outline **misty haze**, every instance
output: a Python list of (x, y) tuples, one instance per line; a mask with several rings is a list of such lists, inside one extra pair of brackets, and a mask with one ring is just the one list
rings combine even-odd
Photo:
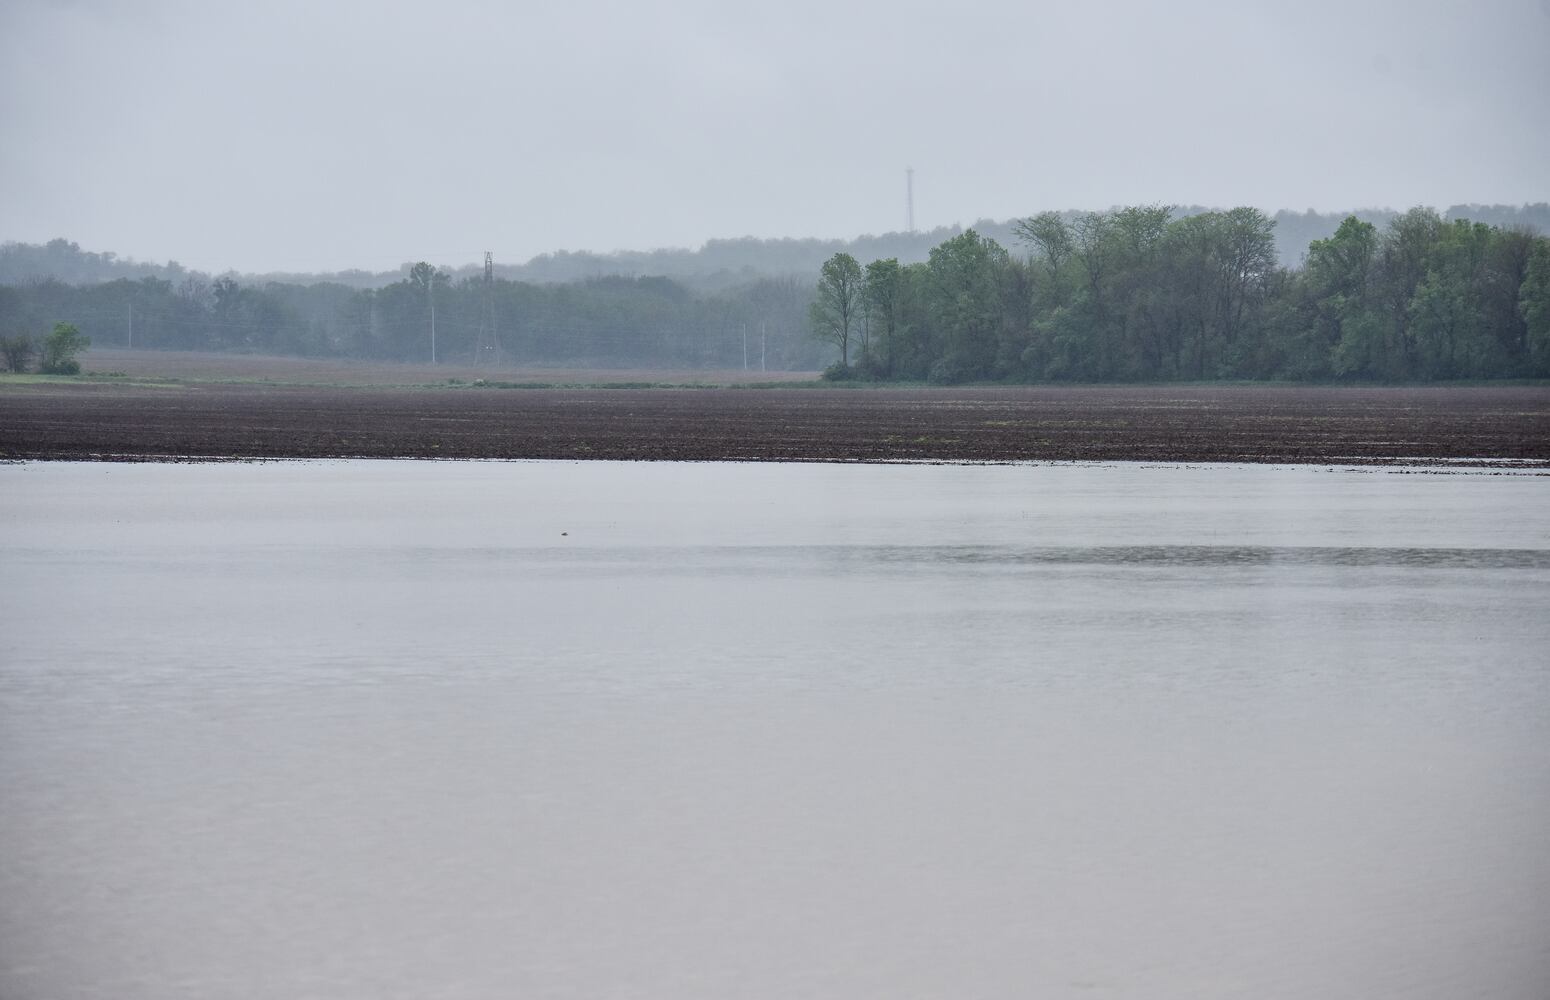
[(1287, 4), (789, 3), (755, 9), (690, 0), (533, 6), (19, 0), (0, 6), (0, 927), (0, 999), (333, 998), (1195, 998), (1544, 1000), (1550, 984), (1550, 351), (1550, 2)]

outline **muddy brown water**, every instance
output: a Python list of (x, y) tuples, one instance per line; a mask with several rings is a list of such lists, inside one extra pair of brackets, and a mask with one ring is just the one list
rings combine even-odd
[(0, 466), (0, 596), (0, 996), (23, 998), (820, 997), (1541, 998), (1550, 979), (1550, 659), (1550, 476), (1220, 465), (859, 466), (743, 464), (300, 462), (184, 466), (53, 463)]

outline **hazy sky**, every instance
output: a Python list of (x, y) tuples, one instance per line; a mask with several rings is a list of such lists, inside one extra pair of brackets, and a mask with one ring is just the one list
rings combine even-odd
[(1020, 2), (614, 2), (478, 3), (0, 0), (0, 240), (76, 239), (83, 247), (216, 270), (390, 268), (405, 259), (466, 263), (488, 248), (510, 263), (547, 250), (696, 246), (713, 236), (850, 236), (904, 228), (904, 167), (915, 167), (917, 227), (1141, 201), (1322, 209), (1550, 200), (1550, 0), (1391, 0)]

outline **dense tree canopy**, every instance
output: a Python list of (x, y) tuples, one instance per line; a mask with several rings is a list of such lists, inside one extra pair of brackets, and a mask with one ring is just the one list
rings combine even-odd
[(890, 302), (888, 311), (869, 307), (865, 321), (875, 327), (855, 366), (861, 375), (935, 381), (1105, 381), (1231, 379), (1427, 380), (1550, 377), (1550, 241), (1522, 227), (1501, 228), (1418, 209), (1393, 217), (1384, 230), (1353, 216), (1309, 246), (1300, 267), (1287, 269), (1278, 262), (1274, 220), (1252, 207), (1179, 215), (1166, 206), (1135, 206), (1069, 218), (1047, 212), (1013, 227), (1029, 256), (1020, 260), (972, 229), (935, 247), (926, 263), (901, 266), (892, 259), (867, 265), (862, 300)]

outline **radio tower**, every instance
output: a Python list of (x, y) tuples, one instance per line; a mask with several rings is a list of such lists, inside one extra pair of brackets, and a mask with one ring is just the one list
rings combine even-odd
[(497, 364), (502, 360), (500, 346), (495, 323), (495, 309), (493, 283), (493, 257), (491, 252), (486, 251), (484, 262), (483, 293), (484, 301), (476, 348), (476, 364)]
[(906, 231), (910, 234), (915, 234), (915, 229), (913, 198), (913, 177), (914, 171), (912, 167), (906, 167)]

